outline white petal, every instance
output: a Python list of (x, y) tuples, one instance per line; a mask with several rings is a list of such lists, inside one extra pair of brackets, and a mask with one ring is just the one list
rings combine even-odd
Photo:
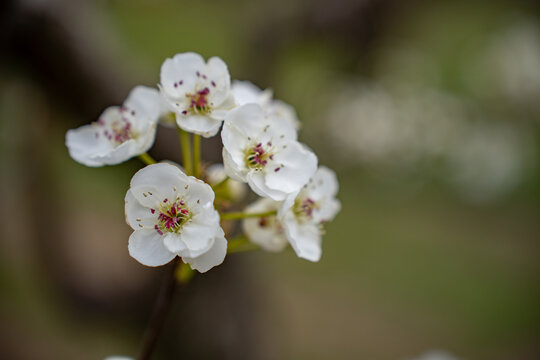
[(283, 202), (282, 202), (279, 210), (277, 211), (280, 212), (285, 213), (288, 209), (292, 208), (294, 204), (297, 197), (301, 191), (302, 190), (300, 190), (290, 194), (289, 193)]
[(178, 54), (171, 58), (166, 59), (162, 65), (160, 73), (160, 82), (163, 90), (168, 97), (177, 98), (182, 98), (186, 92), (192, 92), (197, 81), (196, 72), (204, 69), (206, 65), (203, 59), (199, 54), (189, 52), (187, 53)]
[(163, 243), (164, 241), (164, 245), (168, 250), (181, 256), (181, 253), (188, 252), (187, 246), (186, 245), (182, 239), (179, 233), (165, 233)]
[(140, 185), (138, 186), (131, 186), (129, 190), (133, 196), (141, 205), (150, 209), (157, 210), (164, 200), (169, 198), (171, 196), (163, 195), (156, 186), (150, 185)]
[(240, 106), (251, 103), (259, 104), (263, 108), (268, 105), (272, 97), (272, 90), (268, 89), (264, 90), (264, 91), (249, 81), (245, 81), (233, 80), (231, 89), (237, 103)]
[(188, 114), (186, 115), (177, 114), (176, 119), (178, 126), (187, 132), (191, 132), (208, 138), (216, 135), (219, 130), (221, 126), (222, 120), (217, 120), (209, 116), (197, 115)]
[(339, 184), (336, 175), (334, 171), (330, 169), (325, 166), (320, 166), (315, 173), (312, 178), (308, 185), (306, 190), (309, 194), (309, 197), (316, 201), (328, 197), (335, 197), (338, 191)]
[(210, 186), (202, 181), (193, 177), (189, 177), (190, 181), (188, 184), (189, 187), (186, 192), (185, 198), (187, 202), (189, 208), (193, 211), (197, 211), (197, 207), (205, 207), (213, 209), (213, 204), (215, 196), (214, 192)]
[(340, 210), (341, 208), (341, 204), (339, 200), (335, 198), (327, 198), (318, 203), (318, 207), (313, 211), (313, 217), (314, 221), (318, 222), (318, 223), (331, 221)]
[(275, 100), (269, 105), (268, 110), (269, 114), (273, 116), (277, 116), (287, 120), (290, 126), (297, 130), (301, 127), (294, 107), (280, 100)]
[[(138, 133), (138, 137), (134, 138), (135, 144), (134, 156), (142, 154), (146, 152), (151, 148), (154, 143), (156, 137), (157, 123), (155, 122), (151, 123), (146, 121), (139, 129), (137, 129)], [(157, 117), (155, 121), (157, 121)]]
[(308, 222), (300, 224), (293, 220), (287, 220), (282, 223), (283, 225), (289, 241), (294, 250), (299, 257), (315, 262), (320, 260), (321, 254), (321, 235), (318, 227), (315, 223)]
[(128, 248), (130, 255), (142, 264), (148, 266), (158, 266), (163, 265), (171, 261), (176, 255), (176, 254), (169, 251), (163, 244), (163, 236), (159, 235), (155, 230), (143, 229), (133, 232), (129, 239), (129, 243)]
[(123, 162), (146, 151), (137, 151), (137, 145), (135, 140), (131, 139), (126, 141), (114, 148), (107, 152), (97, 153), (90, 156), (94, 159), (102, 162), (107, 165), (115, 165)]
[(243, 133), (254, 138), (264, 131), (263, 130), (267, 124), (265, 120), (264, 113), (261, 107), (256, 104), (246, 104), (230, 111), (225, 118), (225, 126), (232, 125), (236, 126)]
[(280, 201), (284, 200), (287, 194), (279, 189), (273, 189), (268, 187), (265, 182), (265, 174), (261, 171), (252, 171), (247, 174), (247, 180), (248, 184), (253, 191), (260, 196), (264, 197), (268, 197), (274, 200)]
[(217, 57), (213, 57), (208, 60), (206, 71), (206, 76), (208, 77), (208, 81), (214, 81), (215, 86), (210, 85), (210, 99), (214, 104), (214, 105), (219, 107), (230, 95), (230, 77), (228, 69), (226, 64), (221, 58)]
[[(248, 218), (244, 219), (242, 224), (244, 232), (252, 242), (260, 246), (267, 251), (277, 252), (282, 250), (287, 246), (288, 242), (285, 236), (281, 225), (275, 216), (269, 216), (261, 220), (261, 218)], [(260, 213), (275, 210), (279, 207), (279, 203), (267, 198), (263, 198), (248, 206), (245, 211), (247, 213)]]
[(139, 120), (155, 123), (157, 122), (160, 112), (161, 104), (161, 97), (157, 89), (144, 86), (137, 86), (132, 89), (127, 98), (124, 102), (123, 105), (130, 110), (135, 111), (135, 117)]
[(267, 134), (269, 132), (274, 139), (282, 139), (297, 140), (297, 130), (292, 124), (290, 120), (277, 114), (268, 114), (266, 120), (270, 126), (267, 130)]
[[(210, 114), (209, 115), (213, 118), (220, 121), (223, 121), (228, 113), (229, 112), (236, 107), (237, 107), (237, 105), (233, 96), (230, 92), (227, 97), (218, 105), (214, 105)], [(213, 102), (212, 98), (210, 101)]]
[[(157, 191), (158, 189), (161, 196), (160, 201), (163, 201), (165, 197), (170, 200), (176, 197), (175, 187), (179, 190), (183, 189), (190, 181), (187, 175), (181, 171), (178, 167), (165, 163), (154, 164), (149, 165), (138, 171), (133, 177), (130, 184), (132, 189), (135, 189), (141, 187), (154, 187)], [(134, 193), (135, 197), (139, 200), (141, 199)]]
[(214, 240), (212, 248), (203, 254), (197, 257), (191, 258), (187, 257), (183, 257), (183, 261), (190, 264), (193, 269), (197, 270), (202, 273), (208, 271), (213, 267), (218, 265), (222, 263), (225, 257), (227, 249), (227, 242), (224, 236), (223, 230), (220, 229)]
[(218, 231), (219, 225), (219, 214), (213, 209), (204, 213), (195, 214), (191, 220), (183, 226), (180, 232), (167, 235), (164, 242), (166, 247), (172, 252), (174, 252), (181, 256), (195, 257), (207, 251), (212, 245), (215, 235)]
[(245, 157), (244, 152), (250, 144), (249, 136), (241, 129), (234, 125), (229, 124), (225, 122), (223, 129), (221, 133), (222, 140), (224, 147), (230, 154), (232, 159), (240, 166), (245, 166)]
[(157, 212), (152, 213), (150, 208), (142, 205), (134, 196), (131, 190), (128, 190), (126, 194), (125, 201), (125, 211), (126, 221), (134, 230), (138, 230), (142, 228), (142, 227), (152, 229), (157, 222)]
[(235, 161), (230, 153), (224, 148), (223, 149), (222, 153), (225, 171), (230, 178), (240, 182), (246, 182), (247, 178), (248, 170), (243, 163), (239, 164)]
[(288, 194), (296, 191), (300, 189), (308, 182), (315, 172), (317, 168), (317, 158), (315, 154), (297, 142), (290, 142), (286, 148), (280, 150), (274, 157), (274, 161), (266, 166), (270, 168), (268, 171), (265, 182), (268, 188), (281, 191)]
[(66, 143), (70, 156), (76, 161), (84, 165), (92, 167), (104, 166), (106, 164), (94, 155), (97, 153), (105, 153), (112, 150), (112, 145), (100, 135), (96, 136), (97, 130), (95, 125), (85, 125), (76, 129), (68, 130), (66, 134)]
[(226, 175), (224, 167), (224, 165), (220, 163), (215, 163), (206, 168), (206, 179), (209, 184), (213, 185), (217, 184), (225, 179), (227, 175)]
[[(207, 251), (212, 246), (213, 240), (217, 231), (217, 227), (219, 227), (219, 222), (212, 224), (206, 224), (201, 221), (193, 221), (184, 226), (181, 231), (180, 236), (183, 242), (186, 246), (186, 251), (181, 253), (182, 257), (186, 256), (191, 257), (196, 257)], [(172, 251), (172, 246), (168, 248)]]

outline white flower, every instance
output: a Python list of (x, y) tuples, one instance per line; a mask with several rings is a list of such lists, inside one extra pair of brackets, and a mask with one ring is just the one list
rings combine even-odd
[(204, 272), (223, 262), (226, 252), (227, 243), (219, 223), (219, 215), (213, 206), (214, 194), (210, 186), (199, 180), (185, 174), (177, 167), (169, 164), (161, 163), (148, 166), (138, 171), (133, 177), (125, 199), (126, 222), (135, 230), (129, 239), (129, 254), (143, 264), (149, 266), (158, 266), (168, 263), (177, 255), (199, 272)]
[[(265, 250), (273, 252), (278, 252), (284, 249), (288, 243), (283, 227), (275, 215), (255, 218), (247, 218), (243, 220), (243, 229), (250, 241), (260, 246)], [(245, 210), (246, 213), (263, 213), (278, 210), (280, 203), (267, 198), (262, 198), (248, 206)]]
[(155, 139), (156, 126), (160, 113), (160, 103), (158, 91), (149, 87), (137, 86), (132, 90), (122, 106), (114, 106), (107, 108), (96, 122), (70, 130), (66, 134), (66, 145), (72, 158), (78, 162), (87, 166), (95, 167), (118, 164), (145, 152), (152, 146)]
[(317, 160), (315, 154), (303, 145), (296, 141), (296, 131), (286, 119), (265, 114), (259, 105), (253, 104), (247, 104), (232, 111), (227, 115), (221, 135), (223, 142), (223, 155), (225, 170), (232, 179), (248, 183), (252, 190), (260, 196), (269, 197), (278, 201), (283, 200), (286, 196), (299, 190), (307, 183), (316, 170)]
[(335, 198), (338, 190), (338, 183), (335, 172), (321, 165), (308, 184), (300, 191), (294, 194), (289, 195), (280, 208), (278, 212), (278, 217), (285, 231), (287, 237), (294, 250), (299, 257), (312, 261), (318, 261), (321, 256), (321, 225), (328, 221), (332, 220), (339, 211), (341, 207), (340, 201)]
[[(239, 202), (246, 196), (247, 192), (247, 188), (245, 183), (241, 182), (231, 179), (229, 179), (224, 185), (227, 198), (235, 202)], [(209, 184), (213, 186), (218, 184), (225, 180), (227, 176), (226, 171), (225, 173), (224, 165), (219, 163), (220, 164), (214, 164), (208, 167), (205, 172), (205, 179)]]
[(235, 106), (234, 99), (230, 90), (230, 76), (226, 64), (219, 57), (212, 57), (206, 63), (200, 55), (193, 53), (182, 53), (166, 59), (161, 68), (160, 79), (160, 90), (164, 97), (176, 114), (176, 121), (179, 127), (186, 131), (208, 137), (214, 136), (218, 131), (227, 112)]
[(297, 130), (301, 127), (296, 112), (292, 106), (280, 100), (276, 100), (272, 99), (273, 93), (271, 89), (262, 90), (252, 83), (248, 81), (244, 81), (234, 80), (232, 83), (232, 90), (236, 103), (240, 106), (247, 104), (254, 103), (260, 105), (263, 110), (269, 115), (276, 117), (281, 117), (289, 121), (293, 128)]

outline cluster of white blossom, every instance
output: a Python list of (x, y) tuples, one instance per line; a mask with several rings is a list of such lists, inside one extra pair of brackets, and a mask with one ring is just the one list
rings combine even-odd
[[(129, 240), (129, 254), (145, 266), (165, 265), (178, 255), (194, 269), (203, 272), (222, 263), (227, 252), (227, 239), (220, 222), (228, 218), (218, 199), (238, 204), (245, 193), (245, 183), (262, 198), (249, 206), (233, 219), (244, 219), (244, 232), (251, 241), (266, 250), (277, 251), (290, 244), (299, 257), (318, 262), (321, 255), (321, 225), (334, 218), (341, 205), (336, 198), (338, 184), (335, 172), (325, 167), (318, 167), (316, 155), (306, 146), (297, 140), (299, 125), (295, 110), (289, 105), (274, 99), (271, 90), (261, 90), (249, 82), (231, 81), (227, 66), (219, 57), (212, 57), (206, 62), (199, 54), (183, 53), (165, 60), (161, 68), (158, 90), (141, 86), (134, 88), (122, 106), (107, 108), (96, 122), (67, 132), (66, 143), (72, 158), (82, 164), (93, 167), (118, 164), (136, 156), (141, 156), (150, 164), (137, 172), (133, 177), (125, 198), (126, 221), (134, 230)], [(220, 130), (223, 144), (223, 165), (215, 164), (201, 171), (184, 169), (169, 162), (152, 163), (146, 153), (154, 143), (158, 123), (168, 126), (174, 124), (182, 131), (205, 137), (215, 136)]]
[(401, 87), (384, 87), (376, 83), (344, 86), (342, 90), (336, 92), (335, 99), (326, 116), (324, 136), (333, 140), (329, 143), (336, 147), (344, 162), (358, 164), (380, 173), (406, 176), (424, 169), (423, 177), (436, 175), (453, 187), (469, 201), (481, 203), (494, 200), (516, 188), (526, 177), (535, 163), (536, 158), (534, 152), (536, 145), (528, 126), (524, 126), (482, 113), (480, 108), (466, 99), (432, 88), (401, 85)]

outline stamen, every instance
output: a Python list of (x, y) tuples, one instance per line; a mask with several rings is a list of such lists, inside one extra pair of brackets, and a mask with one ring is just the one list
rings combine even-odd
[(177, 198), (177, 200), (171, 203), (167, 198), (162, 202), (168, 205), (160, 206), (159, 211), (158, 219), (159, 223), (154, 226), (154, 228), (160, 235), (164, 232), (170, 232), (179, 233), (185, 223), (191, 219), (192, 215), (189, 210), (183, 206), (185, 205), (184, 201)]

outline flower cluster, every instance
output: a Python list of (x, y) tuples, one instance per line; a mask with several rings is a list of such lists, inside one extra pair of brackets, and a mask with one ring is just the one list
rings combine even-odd
[[(249, 82), (231, 81), (227, 66), (220, 58), (212, 57), (207, 62), (197, 53), (184, 53), (165, 60), (161, 68), (159, 89), (140, 86), (134, 88), (122, 106), (107, 108), (95, 123), (66, 132), (66, 144), (72, 159), (91, 167), (118, 164), (136, 156), (148, 164), (134, 175), (125, 198), (126, 221), (134, 231), (130, 237), (128, 247), (130, 255), (146, 266), (161, 266), (178, 256), (193, 269), (204, 272), (223, 262), (228, 246), (222, 221), (242, 219), (244, 235), (228, 242), (241, 243), (247, 239), (264, 250), (281, 251), (289, 244), (299, 257), (314, 261), (320, 260), (322, 227), (325, 222), (332, 220), (341, 207), (336, 197), (338, 184), (335, 172), (318, 164), (317, 157), (308, 147), (298, 141), (299, 122), (294, 107), (274, 99), (271, 90), (261, 90)], [(182, 142), (184, 168), (170, 162), (157, 163), (146, 153), (155, 141), (157, 123), (167, 126), (176, 125)], [(223, 163), (205, 167), (200, 162), (200, 137), (213, 137), (221, 131)], [(227, 211), (241, 205), (246, 193), (246, 185), (261, 198), (238, 212)]]

